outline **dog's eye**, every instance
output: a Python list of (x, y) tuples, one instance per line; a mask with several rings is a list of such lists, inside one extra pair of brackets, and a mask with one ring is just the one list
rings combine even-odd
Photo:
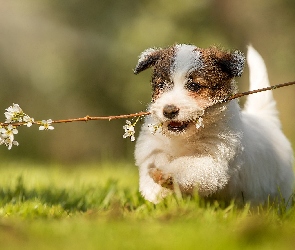
[(195, 92), (199, 91), (202, 87), (202, 86), (199, 81), (192, 81), (192, 79), (189, 79), (187, 83), (186, 87), (189, 91), (193, 91)]
[(165, 89), (166, 85), (167, 85), (166, 82), (161, 82), (157, 83), (156, 87), (161, 90)]
[(164, 81), (162, 80), (160, 81), (158, 81), (153, 84), (153, 89), (155, 90), (162, 91), (166, 89), (168, 89), (166, 88), (170, 85), (169, 84), (165, 79)]

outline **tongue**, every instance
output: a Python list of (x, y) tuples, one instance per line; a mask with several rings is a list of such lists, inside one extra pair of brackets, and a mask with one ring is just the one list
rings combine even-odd
[(180, 127), (184, 124), (180, 122), (178, 122), (173, 121), (168, 124), (172, 127)]
[(176, 132), (181, 132), (186, 128), (188, 124), (186, 123), (174, 121), (171, 121), (168, 125), (168, 130)]

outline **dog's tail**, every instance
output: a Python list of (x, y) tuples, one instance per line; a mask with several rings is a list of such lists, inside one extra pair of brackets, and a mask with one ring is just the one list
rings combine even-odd
[[(276, 107), (276, 103), (273, 97), (272, 90), (266, 91), (249, 95), (245, 104), (244, 111), (248, 113), (254, 114), (267, 119), (269, 121), (273, 122), (280, 127), (280, 122), (278, 118), (278, 112)], [(258, 52), (250, 45), (248, 46), (247, 61), (249, 67), (250, 77), (250, 90), (265, 88), (270, 86), (266, 67), (264, 61)]]

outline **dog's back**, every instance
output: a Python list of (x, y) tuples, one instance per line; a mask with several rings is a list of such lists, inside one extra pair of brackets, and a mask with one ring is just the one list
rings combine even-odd
[[(243, 172), (240, 186), (241, 190), (248, 190), (244, 195), (246, 200), (256, 201), (258, 202), (264, 199), (267, 194), (271, 198), (280, 197), (290, 202), (292, 197), (293, 183), (293, 152), (289, 142), (281, 130), (281, 126), (276, 107), (276, 103), (272, 95), (272, 91), (265, 91), (260, 93), (249, 95), (242, 114), (244, 130), (243, 142), (244, 150), (244, 165), (241, 171)], [(247, 60), (250, 72), (250, 90), (264, 88), (269, 86), (269, 82), (266, 67), (262, 58), (253, 47), (249, 46)]]

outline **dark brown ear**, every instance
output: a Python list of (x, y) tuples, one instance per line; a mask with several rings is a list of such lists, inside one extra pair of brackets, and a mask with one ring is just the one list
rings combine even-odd
[(235, 77), (239, 77), (242, 75), (245, 63), (245, 57), (243, 53), (239, 51), (235, 51), (232, 53), (227, 57), (221, 58), (221, 60), (219, 62), (224, 72), (225, 70), (230, 76)]
[(143, 51), (139, 57), (138, 63), (137, 64), (134, 70), (134, 74), (137, 74), (146, 69), (151, 67), (155, 65), (156, 61), (160, 58), (160, 53), (162, 49), (161, 49), (150, 48), (144, 51)]

